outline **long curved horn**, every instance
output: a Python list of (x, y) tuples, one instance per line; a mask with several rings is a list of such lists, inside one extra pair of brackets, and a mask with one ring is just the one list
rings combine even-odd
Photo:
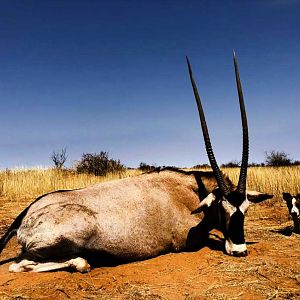
[(190, 78), (197, 105), (200, 118), (201, 125), (207, 154), (214, 174), (216, 178), (218, 185), (223, 195), (228, 195), (230, 191), (226, 184), (225, 183), (223, 176), (219, 168), (214, 155), (210, 139), (206, 122), (204, 112), (202, 106), (200, 97), (198, 93), (197, 87), (193, 78), (192, 70), (189, 61), (188, 57), (186, 57), (189, 73)]
[(245, 194), (246, 189), (247, 169), (248, 165), (249, 149), (249, 145), (248, 128), (247, 119), (244, 101), (243, 95), (242, 88), (239, 75), (237, 60), (235, 53), (236, 52), (233, 52), (234, 64), (236, 81), (239, 99), (241, 115), (243, 132), (243, 142), (242, 159), (239, 179), (237, 188), (237, 192), (242, 193), (240, 194)]

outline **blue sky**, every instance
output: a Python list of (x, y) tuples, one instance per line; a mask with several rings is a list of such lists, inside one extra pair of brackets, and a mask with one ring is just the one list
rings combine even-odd
[(0, 99), (1, 103), (0, 150), (0, 168), (26, 166), (51, 166), (50, 156), (53, 150), (67, 148), (69, 166), (79, 159), (82, 153), (109, 152), (111, 157), (119, 159), (128, 166), (137, 166), (141, 161), (161, 165), (189, 166), (207, 162), (198, 116), (185, 61), (185, 55), (189, 56), (202, 100), (216, 156), (219, 164), (241, 158), (241, 125), (232, 58), (233, 47), (237, 54), (247, 111), (250, 134), (250, 161), (260, 162), (264, 160), (264, 150), (284, 150), (294, 159), (299, 159), (300, 139), (299, 103), (300, 87), (300, 0), (232, 1), (179, 1), (175, 0), (151, 1), (120, 0), (114, 1), (57, 1), (20, 1), (1, 1), (0, 18)]

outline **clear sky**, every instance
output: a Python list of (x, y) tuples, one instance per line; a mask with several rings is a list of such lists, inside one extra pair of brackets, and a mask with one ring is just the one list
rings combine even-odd
[(248, 1), (154, 0), (150, 1), (132, 0), (101, 1), (83, 0), (22, 1), (2, 0), (0, 4), (0, 101), (1, 105), (0, 148), (0, 168), (27, 166), (51, 166), (50, 156), (53, 150), (67, 148), (69, 166), (79, 159), (82, 153), (109, 152), (111, 157), (119, 159), (128, 166), (136, 166), (141, 162), (163, 165), (189, 166), (208, 162), (206, 155), (195, 102), (186, 66), (185, 55), (189, 56), (202, 100), (218, 164), (241, 159), (241, 125), (232, 58), (232, 49), (237, 53), (248, 118), (250, 138), (250, 161), (260, 162), (264, 161), (264, 150), (284, 150), (294, 159), (300, 159), (300, 102), (300, 0), (254, 0)]

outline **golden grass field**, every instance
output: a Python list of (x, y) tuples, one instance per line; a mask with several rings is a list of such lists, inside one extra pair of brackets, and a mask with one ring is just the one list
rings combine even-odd
[[(248, 168), (248, 174), (247, 181), (248, 189), (262, 191), (268, 193), (274, 194), (275, 197), (281, 197), (283, 191), (288, 192), (294, 194), (300, 192), (300, 166), (292, 166), (288, 167), (252, 167)], [(227, 168), (223, 170), (236, 185), (238, 180), (239, 174), (239, 168)]]
[(106, 176), (96, 176), (84, 173), (80, 174), (73, 171), (60, 170), (52, 168), (37, 168), (33, 169), (17, 169), (0, 171), (0, 195), (13, 201), (18, 199), (35, 198), (38, 196), (52, 191), (64, 189), (72, 189), (85, 187), (96, 183), (118, 179), (132, 176), (142, 173), (138, 170), (127, 170), (124, 172), (116, 174), (109, 174)]
[[(40, 168), (34, 169), (22, 169), (6, 170), (0, 171), (0, 195), (13, 201), (17, 199), (34, 198), (48, 192), (61, 189), (69, 189), (80, 188), (100, 182), (118, 179), (136, 175), (142, 172), (139, 170), (128, 170), (119, 174), (110, 174), (107, 176), (95, 176), (87, 174), (77, 174), (76, 172), (59, 170), (50, 168), (46, 169)], [(294, 193), (300, 193), (300, 166), (293, 166), (289, 167), (254, 167), (248, 168), (248, 189), (262, 191), (274, 194), (275, 197), (280, 197), (283, 191)], [(222, 171), (236, 184), (238, 180), (239, 172), (239, 168), (226, 168)]]

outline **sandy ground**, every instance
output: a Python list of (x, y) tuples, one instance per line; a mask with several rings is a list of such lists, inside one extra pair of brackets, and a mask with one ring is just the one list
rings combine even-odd
[[(300, 299), (300, 235), (292, 234), (290, 228), (292, 223), (289, 219), (286, 207), (278, 199), (274, 199), (265, 204), (260, 204), (250, 208), (246, 221), (245, 228), (249, 254), (246, 258), (235, 258), (224, 254), (222, 250), (222, 235), (216, 231), (212, 231), (210, 243), (198, 252), (174, 253), (168, 254), (148, 260), (108, 267), (97, 267), (87, 274), (72, 273), (67, 271), (63, 271), (48, 273), (27, 273), (15, 274), (7, 272), (10, 262), (5, 262), (6, 259), (12, 258), (18, 254), (19, 248), (14, 237), (0, 256), (0, 299)], [(19, 204), (20, 208), (10, 203), (5, 203), (5, 199), (0, 199), (2, 206), (0, 213), (0, 233), (2, 234), (13, 219), (17, 211), (21, 211), (23, 204)]]

